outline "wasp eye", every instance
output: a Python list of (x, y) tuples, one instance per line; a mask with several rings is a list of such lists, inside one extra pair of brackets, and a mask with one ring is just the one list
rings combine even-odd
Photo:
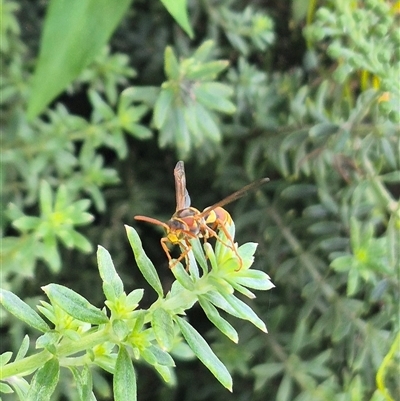
[(167, 224), (168, 224), (169, 228), (173, 230), (181, 230), (185, 229), (185, 227), (183, 223), (177, 220), (173, 219), (174, 220), (169, 220)]

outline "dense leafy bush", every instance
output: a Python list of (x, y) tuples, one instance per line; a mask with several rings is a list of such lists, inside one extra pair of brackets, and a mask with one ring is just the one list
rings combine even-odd
[[(40, 2), (1, 0), (1, 213), (2, 363), (0, 388), (3, 399), (133, 400), (136, 390), (139, 400), (183, 399), (190, 400), (395, 400), (400, 398), (399, 374), (400, 168), (400, 44), (398, 3), (380, 0), (314, 2), (301, 0), (268, 3), (227, 0), (195, 2), (178, 1), (80, 0)], [(202, 247), (203, 241), (194, 240), (188, 271), (180, 263), (170, 270), (159, 241), (162, 234), (158, 228), (133, 221), (133, 216), (140, 213), (166, 222), (176, 208), (172, 169), (179, 158), (186, 161), (187, 185), (194, 207), (209, 206), (256, 178), (269, 176), (271, 183), (228, 206), (234, 221), (228, 231), (241, 245), (237, 254), (227, 246), (226, 233)], [(93, 256), (97, 244), (98, 271)]]

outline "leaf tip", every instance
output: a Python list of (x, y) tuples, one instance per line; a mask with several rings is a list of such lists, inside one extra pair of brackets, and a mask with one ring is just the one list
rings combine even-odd
[(47, 295), (47, 293), (49, 289), (49, 287), (48, 289), (49, 285), (45, 285), (47, 286), (42, 286), (41, 288)]

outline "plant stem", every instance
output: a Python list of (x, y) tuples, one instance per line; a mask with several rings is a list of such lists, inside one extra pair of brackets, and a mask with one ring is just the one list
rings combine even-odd
[(28, 375), (34, 371), (38, 368), (42, 366), (50, 359), (51, 359), (52, 355), (48, 350), (44, 350), (39, 353), (19, 360), (6, 365), (0, 368), (0, 380), (4, 380), (8, 377), (17, 375), (22, 376)]
[[(59, 358), (76, 354), (85, 350), (90, 349), (99, 344), (110, 341), (113, 342), (114, 338), (110, 338), (110, 333), (107, 325), (103, 328), (95, 332), (91, 332), (86, 334), (78, 341), (64, 338), (61, 343), (57, 347), (57, 351), (55, 355)], [(40, 368), (46, 362), (52, 358), (54, 355), (45, 349), (37, 354), (24, 358), (6, 365), (0, 368), (0, 380), (3, 380), (11, 376), (25, 376)]]

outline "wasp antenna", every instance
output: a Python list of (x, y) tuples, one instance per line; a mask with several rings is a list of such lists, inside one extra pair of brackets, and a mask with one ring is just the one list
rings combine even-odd
[(165, 223), (161, 221), (150, 217), (138, 215), (134, 216), (134, 218), (135, 220), (147, 222), (151, 224), (163, 226), (164, 228), (169, 229), (168, 225)]

